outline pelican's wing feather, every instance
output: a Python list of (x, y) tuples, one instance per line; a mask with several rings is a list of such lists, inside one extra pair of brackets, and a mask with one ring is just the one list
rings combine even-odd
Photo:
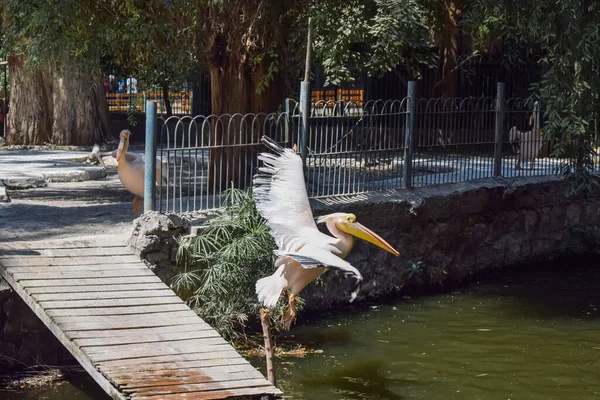
[(299, 252), (277, 252), (278, 256), (282, 259), (286, 257), (292, 258), (300, 263), (305, 268), (309, 269), (321, 266), (338, 270), (347, 275), (353, 275), (357, 280), (362, 280), (362, 276), (359, 271), (348, 262), (327, 250), (313, 245), (304, 246)]
[(259, 173), (253, 178), (253, 191), (257, 207), (262, 216), (266, 219), (269, 227), (279, 249), (286, 251), (296, 251), (311, 241), (318, 240), (322, 242), (330, 240), (330, 237), (318, 231), (313, 216), (306, 191), (301, 158), (292, 149), (285, 149), (268, 137), (263, 136), (261, 141), (276, 154), (262, 153), (257, 158), (264, 163), (259, 169)]
[(290, 253), (279, 252), (280, 257), (277, 264), (285, 262), (286, 258), (291, 258), (299, 262), (303, 268), (309, 269), (319, 267), (325, 267), (338, 270), (346, 276), (354, 279), (354, 284), (350, 299), (350, 303), (357, 297), (363, 277), (359, 271), (349, 263), (327, 250), (313, 245), (307, 245), (297, 252), (288, 252)]

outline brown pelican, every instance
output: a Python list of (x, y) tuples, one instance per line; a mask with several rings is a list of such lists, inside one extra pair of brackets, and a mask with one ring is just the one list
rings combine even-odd
[(303, 288), (329, 269), (336, 269), (355, 279), (350, 299), (351, 303), (357, 296), (362, 278), (360, 272), (343, 258), (348, 255), (354, 244), (355, 237), (368, 241), (397, 256), (400, 254), (387, 242), (370, 230), (356, 221), (356, 216), (352, 214), (336, 213), (319, 217), (316, 223), (325, 223), (332, 236), (319, 232), (313, 216), (306, 191), (301, 158), (292, 149), (284, 149), (268, 137), (262, 136), (262, 142), (276, 154), (262, 153), (258, 157), (264, 164), (254, 178), (253, 191), (259, 212), (265, 218), (278, 247), (275, 265), (277, 269), (273, 275), (257, 280), (256, 291), (259, 300), (267, 307), (275, 306), (283, 291), (290, 289), (289, 303), (291, 311), (285, 316), (284, 325), (288, 330), (296, 316), (295, 297)]

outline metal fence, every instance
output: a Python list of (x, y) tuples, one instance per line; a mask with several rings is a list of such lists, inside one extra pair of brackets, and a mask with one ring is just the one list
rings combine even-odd
[[(157, 210), (173, 212), (185, 212), (211, 209), (221, 206), (223, 191), (233, 186), (244, 189), (251, 187), (252, 176), (256, 171), (258, 153), (265, 150), (260, 143), (260, 136), (267, 135), (288, 147), (298, 144), (306, 155), (305, 176), (309, 197), (316, 198), (466, 181), (497, 176), (513, 177), (557, 174), (563, 160), (551, 156), (551, 145), (543, 136), (543, 114), (539, 104), (536, 110), (522, 99), (505, 99), (500, 85), (497, 98), (431, 99), (417, 99), (410, 95), (399, 101), (313, 101), (309, 109), (307, 129), (303, 129), (299, 104), (291, 99), (286, 102), (286, 112), (278, 114), (258, 114), (187, 117), (174, 117), (159, 121), (158, 149), (159, 175)], [(537, 153), (534, 161), (524, 156), (529, 152)], [(519, 159), (522, 169), (516, 169)]]
[(216, 208), (221, 206), (223, 199), (223, 192), (232, 187), (247, 189), (251, 187), (252, 177), (256, 170), (258, 153), (267, 149), (259, 142), (262, 135), (270, 136), (286, 147), (290, 144), (285, 114), (233, 114), (233, 115), (185, 117), (174, 116), (167, 119), (159, 118), (157, 128), (158, 132), (157, 145), (157, 210), (165, 212), (189, 212)]
[[(401, 187), (404, 159), (406, 150), (405, 141), (406, 124), (408, 123), (408, 99), (390, 101), (316, 101), (311, 104), (309, 122), (307, 133), (306, 170), (307, 189), (310, 197), (320, 197), (355, 193)], [(298, 103), (290, 108), (291, 131), (299, 132), (300, 114)], [(297, 143), (303, 142), (298, 138)]]

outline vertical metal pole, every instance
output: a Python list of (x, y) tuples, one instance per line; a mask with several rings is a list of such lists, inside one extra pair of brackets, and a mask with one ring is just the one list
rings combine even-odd
[(7, 102), (9, 97), (8, 92), (8, 85), (7, 81), (8, 69), (8, 65), (6, 62), (4, 65), (4, 79), (3, 102), (3, 111), (2, 109), (3, 117), (3, 135), (6, 139), (8, 136), (8, 131), (7, 133), (8, 124), (7, 126), (8, 121), (7, 116)]
[(497, 91), (495, 109), (495, 135), (494, 158), (494, 176), (501, 176), (502, 172), (502, 134), (504, 118), (504, 102), (505, 84), (500, 82), (497, 85)]
[(301, 119), (300, 123), (299, 148), (302, 161), (304, 167), (306, 167), (307, 145), (308, 141), (309, 127), (310, 105), (310, 82), (301, 82), (300, 99), (300, 115)]
[(301, 82), (300, 99), (300, 109), (301, 121), (299, 143), (300, 152), (303, 165), (306, 168), (307, 146), (308, 142), (310, 107), (311, 97), (310, 82), (309, 80), (310, 76), (312, 37), (312, 18), (309, 18), (308, 23), (306, 58), (304, 81)]
[(155, 210), (156, 196), (155, 188), (156, 182), (156, 131), (157, 109), (155, 101), (146, 101), (146, 118), (145, 141), (145, 175), (144, 198), (144, 213), (145, 213)]
[(286, 98), (285, 103), (285, 126), (284, 139), (286, 146), (293, 146), (294, 143), (291, 143), (289, 132), (290, 116), (291, 109), (290, 104), (290, 98)]
[(416, 105), (415, 96), (415, 91), (416, 81), (408, 81), (407, 102), (408, 111), (405, 128), (405, 139), (403, 181), (403, 188), (412, 188), (412, 168), (414, 148), (414, 142), (413, 144), (414, 134)]

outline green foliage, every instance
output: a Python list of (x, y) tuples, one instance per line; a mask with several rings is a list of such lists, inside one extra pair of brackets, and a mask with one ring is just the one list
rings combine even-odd
[(347, 1), (321, 2), (315, 4), (311, 11), (315, 25), (314, 49), (316, 57), (323, 65), (327, 78), (327, 83), (336, 84), (353, 81), (356, 70), (363, 70), (373, 76), (380, 76), (392, 70), (399, 64), (405, 65), (414, 77), (418, 77), (421, 64), (432, 64), (435, 60), (435, 56), (430, 50), (432, 43), (428, 25), (428, 12), (419, 1), (411, 0), (400, 2), (392, 0), (351, 0)]
[[(467, 20), (481, 36), (486, 34), (494, 35), (517, 48), (537, 49), (543, 55), (538, 61), (543, 68), (543, 77), (531, 88), (533, 93), (530, 100), (540, 99), (546, 123), (543, 130), (544, 139), (553, 143), (553, 156), (566, 157), (571, 159), (561, 167), (561, 171), (567, 179), (569, 192), (578, 191), (591, 185), (593, 181), (590, 175), (593, 169), (594, 143), (596, 134), (594, 121), (599, 114), (600, 75), (598, 71), (600, 56), (600, 2), (589, 0), (574, 0), (546, 2), (507, 0), (497, 1), (475, 0)], [(518, 63), (526, 60), (509, 52), (511, 62)], [(516, 50), (521, 55), (530, 53)]]
[[(181, 272), (172, 279), (171, 285), (190, 305), (198, 314), (229, 340), (236, 341), (247, 339), (244, 330), (249, 319), (257, 318), (261, 307), (255, 293), (255, 284), (258, 279), (274, 273), (274, 255), (275, 243), (264, 220), (256, 209), (253, 197), (250, 193), (236, 189), (229, 189), (226, 193), (228, 206), (219, 209), (216, 216), (198, 236), (182, 241), (178, 249), (177, 262)], [(284, 308), (280, 306), (270, 314), (277, 327), (281, 327), (279, 318)]]
[(410, 279), (422, 273), (424, 268), (423, 266), (423, 262), (422, 261), (418, 261), (416, 262), (410, 261), (406, 270), (408, 275), (407, 279)]

